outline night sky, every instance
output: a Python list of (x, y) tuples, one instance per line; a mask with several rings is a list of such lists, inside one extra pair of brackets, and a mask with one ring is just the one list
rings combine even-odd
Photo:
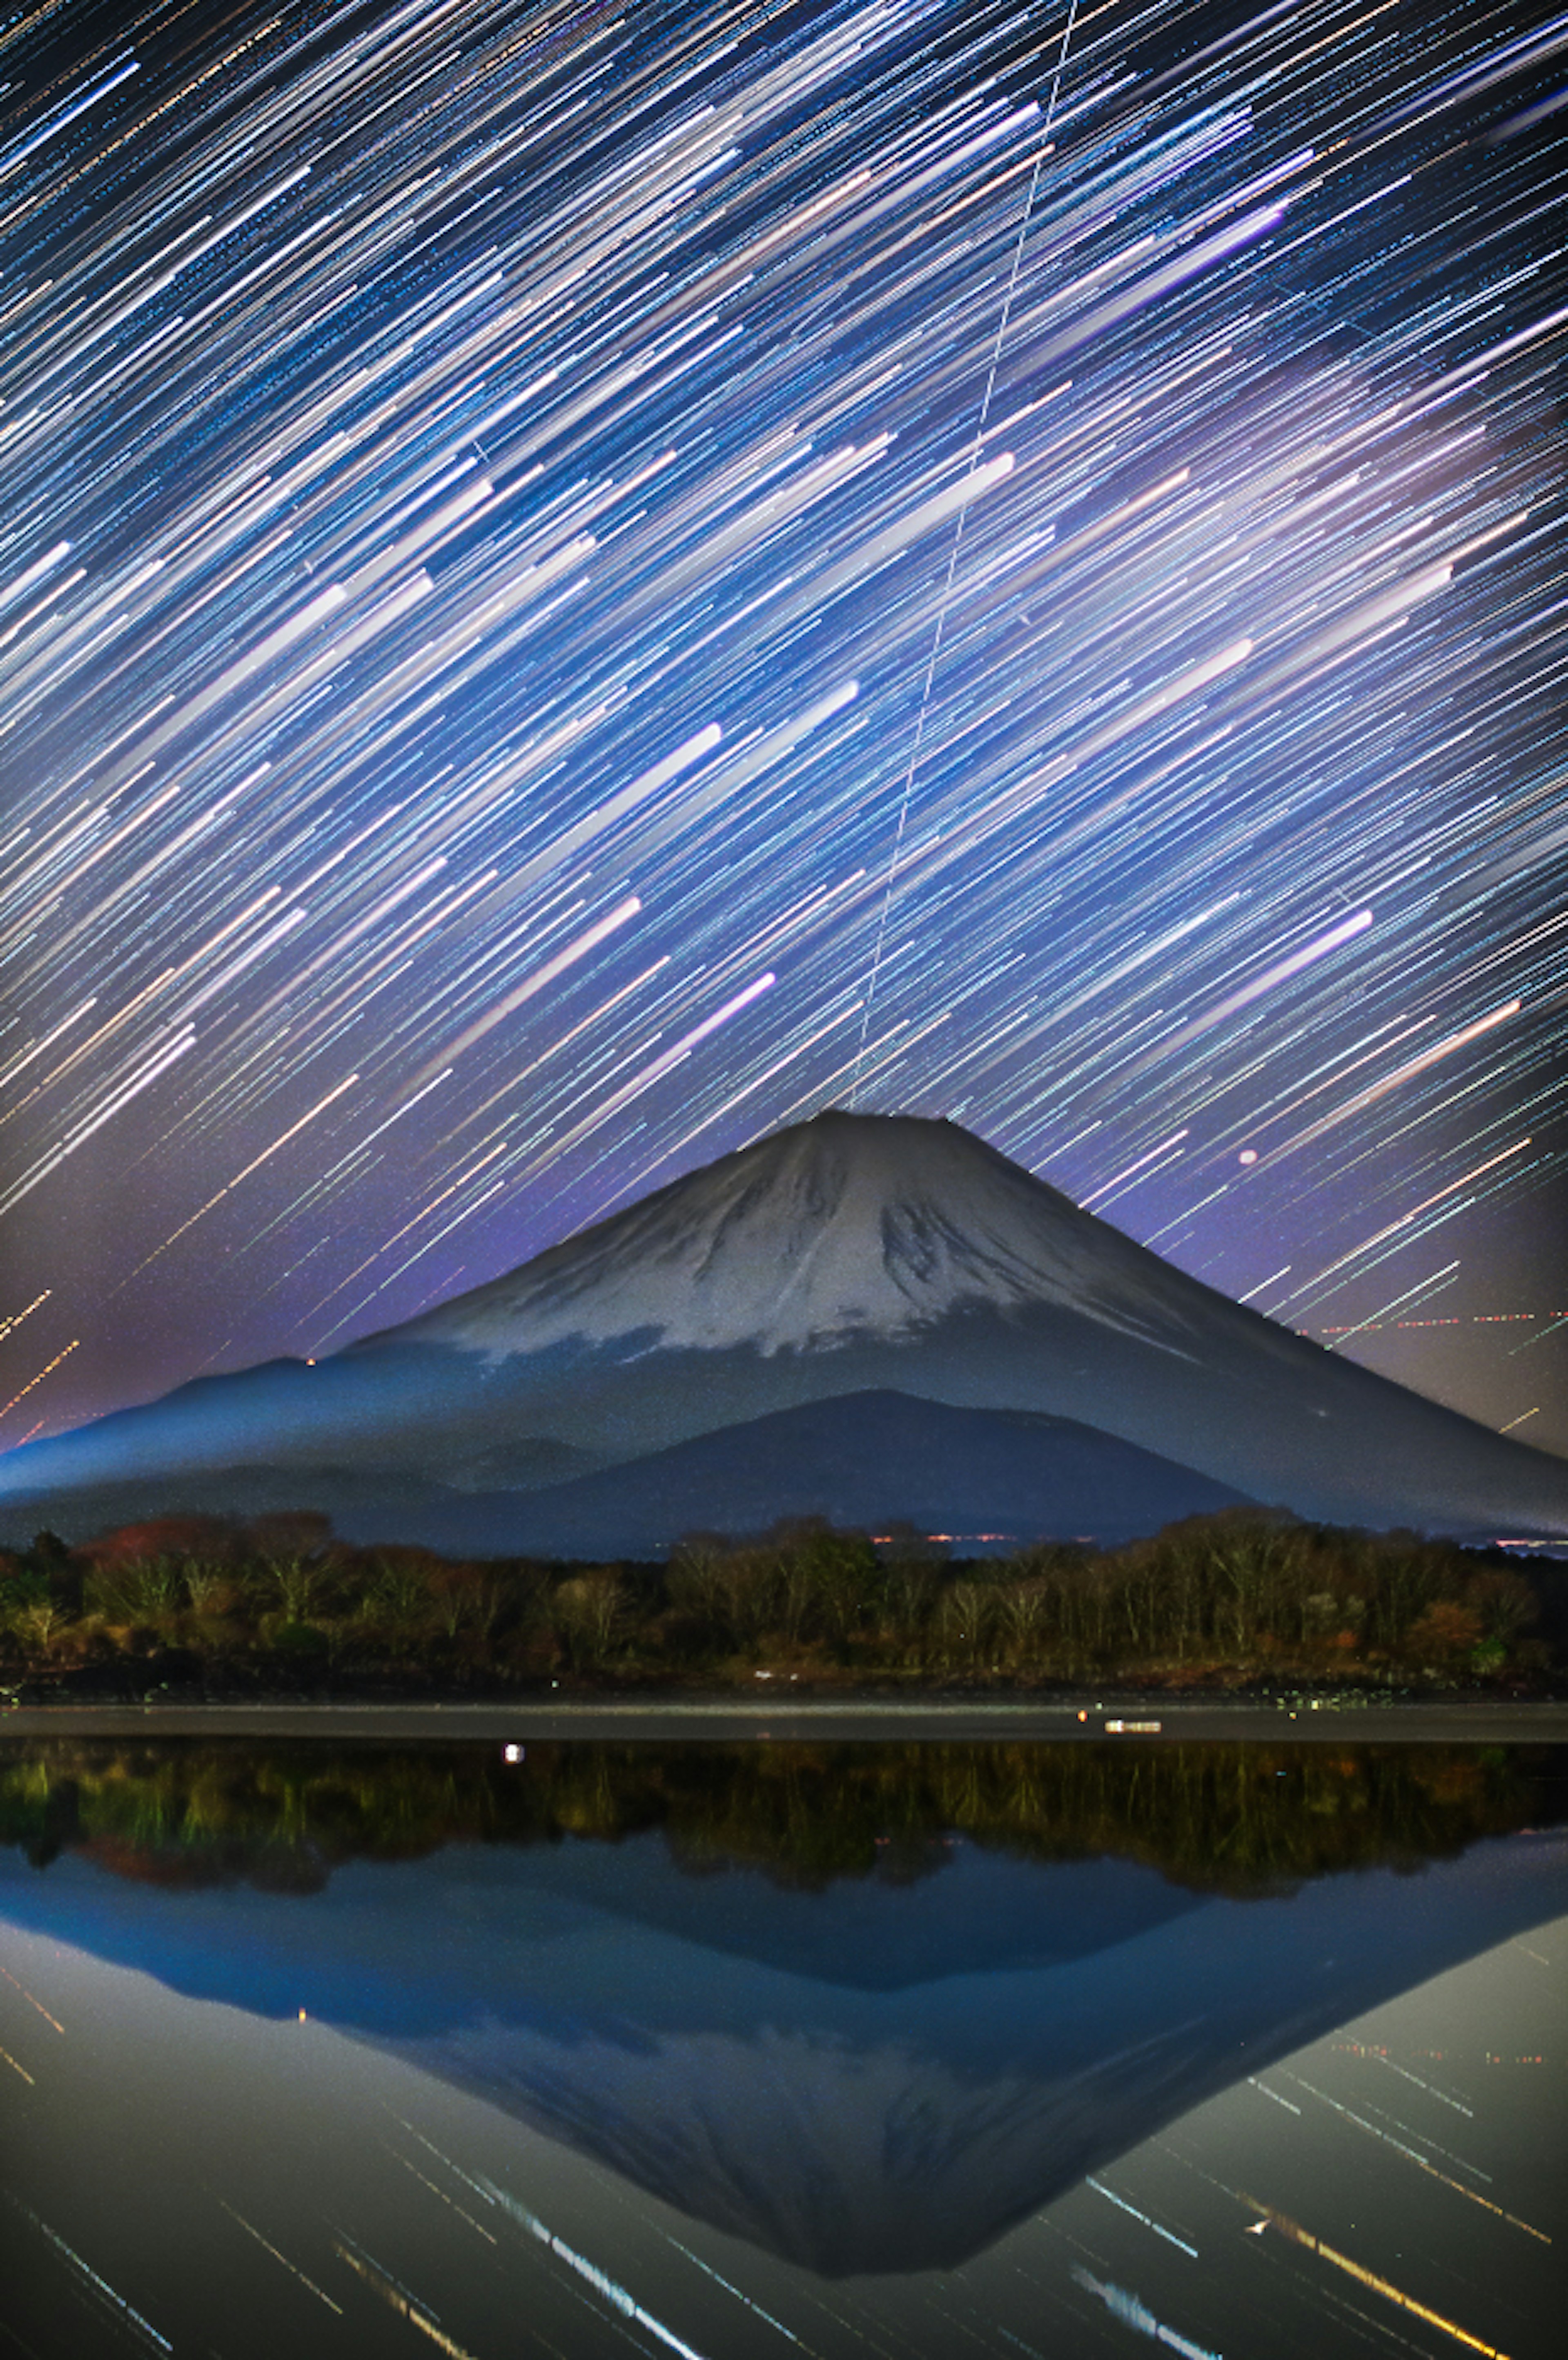
[(41, 0), (0, 30), (0, 1441), (20, 1443), (207, 1371), (326, 1351), (496, 1273), (642, 1192), (826, 1104), (953, 1117), (1190, 1272), (1525, 1439), (1568, 1451), (1568, 791), (1563, 729), (1568, 14), (1418, 0), (1209, 5), (553, 0), (103, 6)]

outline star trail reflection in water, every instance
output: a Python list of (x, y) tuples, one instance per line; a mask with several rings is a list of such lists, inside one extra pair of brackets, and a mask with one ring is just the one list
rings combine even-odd
[(114, 2351), (391, 2353), (427, 2342), (471, 2360), (508, 2353), (752, 2355), (1116, 2354), (1141, 2336), (1197, 2355), (1482, 2351), (1536, 2360), (1555, 2350), (1568, 2190), (1562, 2124), (1568, 1947), (1563, 1759), (1547, 1749), (1371, 1746), (572, 1746), (401, 1749), (12, 1742), (0, 1759), (0, 2317), (19, 2349), (94, 2357)]

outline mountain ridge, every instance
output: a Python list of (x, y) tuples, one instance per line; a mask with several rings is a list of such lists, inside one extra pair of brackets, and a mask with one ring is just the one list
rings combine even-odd
[[(682, 1537), (701, 1531), (744, 1538), (786, 1520), (823, 1518), (838, 1527), (879, 1532), (903, 1523), (974, 1556), (993, 1555), (1038, 1537), (1048, 1524), (1062, 1535), (1111, 1546), (1187, 1517), (1252, 1503), (1233, 1489), (1076, 1421), (1029, 1412), (956, 1408), (889, 1391), (866, 1391), (775, 1411), (522, 1496), (477, 1492), (430, 1504), (408, 1499), (400, 1516), (407, 1538), (470, 1556), (518, 1552), (560, 1561), (583, 1557), (660, 1558)], [(334, 1519), (345, 1538), (357, 1539), (365, 1510), (343, 1507)]]

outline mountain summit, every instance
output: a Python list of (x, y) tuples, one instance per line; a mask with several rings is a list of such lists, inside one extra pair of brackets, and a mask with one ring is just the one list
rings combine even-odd
[[(723, 1433), (731, 1463), (754, 1456), (746, 1427), (802, 1405), (893, 1393), (948, 1408), (1068, 1420), (1238, 1493), (1330, 1523), (1419, 1527), (1472, 1537), (1568, 1535), (1568, 1464), (1507, 1439), (1323, 1349), (1180, 1272), (954, 1124), (832, 1110), (718, 1159), (488, 1283), (314, 1365), (287, 1360), (198, 1383), (0, 1459), (0, 1530), (42, 1521), (86, 1528), (179, 1507), (323, 1506), (365, 1539), (472, 1528), (479, 1493), (489, 1550), (528, 1549), (528, 1496), (543, 1485), (590, 1556), (609, 1548), (589, 1515), (607, 1469)], [(697, 1499), (671, 1532), (708, 1521)], [(563, 1495), (593, 1477), (597, 1492)]]
[(954, 1311), (979, 1306), (1005, 1315), (1048, 1304), (1164, 1349), (1176, 1349), (1181, 1294), (1190, 1282), (953, 1123), (828, 1110), (691, 1175), (511, 1272), (354, 1349), (376, 1349), (391, 1338), (485, 1352), (493, 1361), (578, 1339), (603, 1345), (639, 1334), (670, 1348), (816, 1353), (870, 1338), (906, 1344)]

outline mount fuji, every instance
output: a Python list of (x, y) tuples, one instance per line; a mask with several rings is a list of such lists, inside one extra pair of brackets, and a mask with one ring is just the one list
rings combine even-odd
[[(490, 1551), (545, 1553), (530, 1535), (530, 1513), (576, 1535), (571, 1554), (612, 1553), (609, 1470), (661, 1454), (656, 1543), (715, 1519), (701, 1497), (671, 1489), (668, 1462), (705, 1436), (696, 1473), (778, 1459), (779, 1414), (838, 1401), (848, 1428), (861, 1418), (869, 1459), (887, 1454), (889, 1393), (922, 1405), (920, 1516), (929, 1523), (981, 1442), (973, 1413), (991, 1413), (983, 1448), (1011, 1451), (1032, 1536), (1125, 1527), (1127, 1470), (1160, 1468), (1160, 1520), (1246, 1495), (1323, 1522), (1416, 1527), (1468, 1537), (1568, 1535), (1568, 1463), (1505, 1438), (1327, 1351), (1181, 1273), (956, 1125), (829, 1110), (696, 1171), (483, 1285), (316, 1363), (287, 1360), (207, 1380), (0, 1458), (0, 1538), (49, 1523), (72, 1538), (116, 1521), (180, 1509), (325, 1508), (352, 1538), (471, 1542), (479, 1511)], [(1042, 1421), (1057, 1453), (1087, 1426), (1102, 1450), (1104, 1515), (1079, 1483), (1057, 1517), (1041, 1490)], [(878, 1516), (904, 1513), (890, 1479), (863, 1489)], [(763, 1495), (753, 1482), (746, 1499), (798, 1513), (800, 1484)], [(976, 1504), (957, 1495), (947, 1529), (962, 1528)]]

